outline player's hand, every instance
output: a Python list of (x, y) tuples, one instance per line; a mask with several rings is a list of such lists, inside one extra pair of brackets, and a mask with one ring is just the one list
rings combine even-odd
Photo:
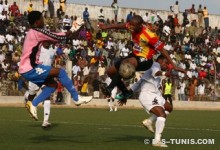
[(120, 99), (122, 100), (118, 100), (119, 107), (120, 106), (126, 105), (127, 101), (127, 99)]

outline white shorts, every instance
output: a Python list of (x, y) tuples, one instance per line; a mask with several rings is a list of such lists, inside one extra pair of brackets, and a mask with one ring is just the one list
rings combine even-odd
[(150, 113), (150, 111), (153, 107), (158, 106), (162, 107), (164, 110), (165, 99), (159, 94), (161, 93), (154, 93), (146, 91), (142, 91), (141, 93), (140, 91), (139, 99), (141, 104), (148, 113)]
[(35, 84), (29, 81), (28, 86), (29, 90), (29, 94), (32, 95), (36, 94), (37, 92), (40, 88)]

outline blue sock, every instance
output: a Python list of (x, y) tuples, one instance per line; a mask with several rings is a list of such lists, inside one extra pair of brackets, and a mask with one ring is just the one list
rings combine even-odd
[(66, 71), (61, 68), (59, 74), (59, 76), (58, 77), (63, 86), (68, 90), (71, 95), (71, 97), (72, 97), (74, 101), (78, 101), (78, 93), (75, 88), (72, 82), (67, 75)]
[(41, 102), (42, 102), (52, 94), (56, 89), (57, 88), (51, 87), (45, 86), (47, 87), (44, 87), (42, 91), (32, 102), (33, 106), (35, 106), (35, 107)]

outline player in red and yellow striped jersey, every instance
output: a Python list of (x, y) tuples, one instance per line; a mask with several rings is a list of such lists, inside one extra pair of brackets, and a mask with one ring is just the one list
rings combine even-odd
[(131, 32), (132, 38), (132, 40), (134, 44), (132, 54), (125, 58), (115, 63), (115, 65), (110, 67), (107, 71), (108, 76), (112, 78), (112, 81), (108, 87), (107, 87), (105, 92), (106, 96), (110, 96), (111, 91), (116, 85), (122, 91), (122, 95), (116, 98), (119, 99), (128, 98), (132, 96), (132, 93), (127, 90), (127, 89), (121, 80), (124, 77), (118, 73), (119, 68), (122, 63), (129, 63), (133, 65), (136, 69), (136, 71), (143, 71), (147, 70), (152, 66), (153, 62), (153, 56), (159, 52), (164, 56), (173, 67), (176, 71), (186, 72), (183, 69), (176, 67), (169, 55), (167, 51), (163, 49), (164, 45), (164, 43), (160, 41), (158, 36), (143, 24), (144, 22), (141, 16), (137, 15), (135, 16), (133, 16), (133, 17), (129, 23), (121, 24), (100, 25), (101, 30), (102, 29), (127, 29)]

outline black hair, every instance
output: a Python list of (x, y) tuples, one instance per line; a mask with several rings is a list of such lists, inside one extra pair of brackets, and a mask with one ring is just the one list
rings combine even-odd
[(160, 60), (161, 58), (162, 60), (166, 58), (161, 54), (157, 57), (156, 61)]
[(34, 25), (34, 24), (36, 21), (41, 19), (42, 15), (43, 14), (39, 11), (32, 11), (28, 14), (27, 19), (28, 17), (28, 21), (30, 25)]
[(143, 24), (144, 22), (142, 17), (138, 15), (134, 15), (132, 18), (132, 20), (134, 20), (139, 24)]

